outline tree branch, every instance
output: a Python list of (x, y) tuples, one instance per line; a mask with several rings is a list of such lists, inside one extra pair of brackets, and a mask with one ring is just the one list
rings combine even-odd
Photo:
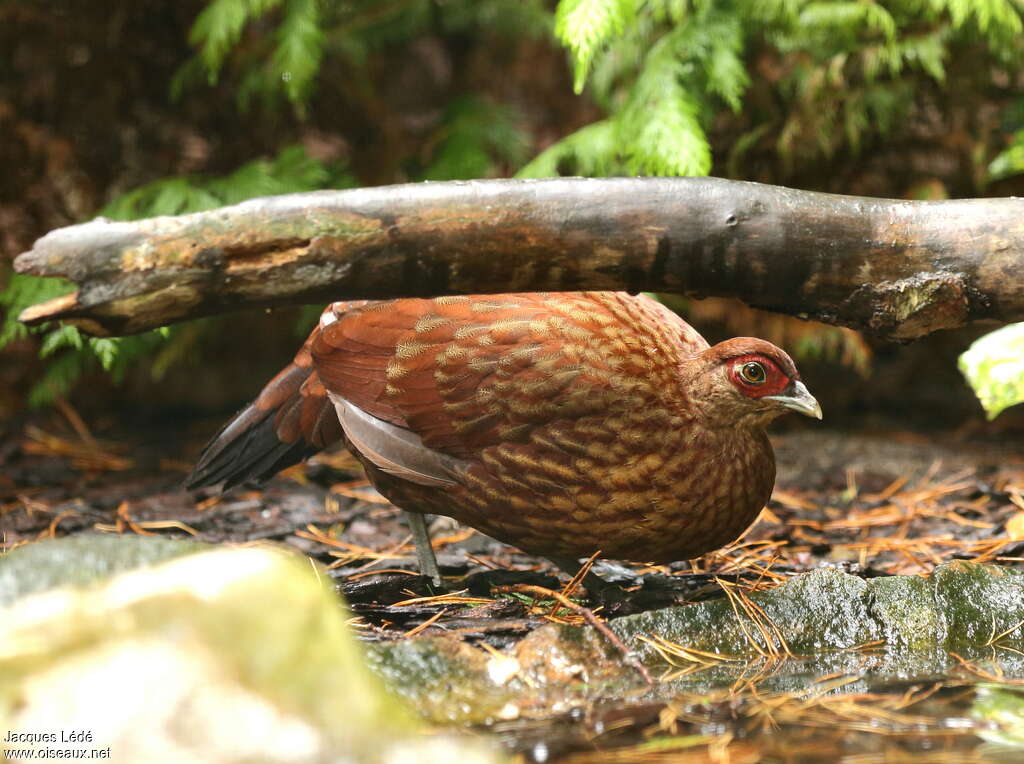
[(260, 199), (202, 213), (124, 223), (98, 220), (50, 232), (15, 261), (18, 272), (69, 277), (79, 285), (77, 293), (25, 310), (20, 319), (31, 324), (62, 318), (100, 335), (133, 333), (176, 321), (242, 308), (350, 299), (488, 292), (599, 289), (659, 291), (694, 296), (734, 296), (758, 307), (907, 339), (980, 319), (1024, 320), (1024, 200), (1006, 199), (924, 202), (847, 197), (723, 179), (566, 178), (536, 181), (502, 180), (420, 184), (298, 194)]

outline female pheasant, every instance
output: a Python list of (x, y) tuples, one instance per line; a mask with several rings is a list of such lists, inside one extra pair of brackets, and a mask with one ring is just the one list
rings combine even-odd
[(257, 399), (223, 428), (207, 446), (187, 484), (192, 488), (224, 482), (226, 488), (249, 479), (261, 480), (342, 439), (364, 466), (375, 488), (408, 514), (424, 573), (439, 581), (422, 514), (444, 514), (527, 551), (563, 561), (601, 552), (605, 557), (656, 562), (689, 559), (733, 541), (752, 522), (771, 494), (775, 474), (774, 455), (764, 426), (790, 409), (820, 419), (821, 411), (784, 350), (755, 338), (734, 338), (711, 347), (690, 325), (651, 298), (611, 292), (463, 296), (371, 302), (341, 302), (330, 305), (290, 366), (268, 383)]

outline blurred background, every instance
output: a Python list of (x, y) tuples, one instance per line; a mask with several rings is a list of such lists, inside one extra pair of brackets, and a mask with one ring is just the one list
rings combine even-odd
[[(121, 219), (190, 212), (269, 194), (428, 180), (551, 175), (711, 175), (848, 194), (921, 199), (1024, 194), (1024, 39), (1021, 6), (1011, 0), (834, 0), (175, 0), (109, 0), (101, 5), (71, 0), (0, 0), (0, 279), (0, 441), (19, 437), (28, 422), (47, 422), (51, 432), (160, 432), (167, 457), (188, 459), (225, 413), (243, 404), (290, 357), (319, 312), (319, 306), (205, 319), (121, 340), (90, 339), (67, 327), (28, 333), (12, 320), (23, 306), (69, 289), (65, 283), (13, 275), (10, 261), (48, 230), (101, 215)], [(957, 355), (993, 326), (941, 333), (908, 346), (885, 345), (850, 331), (752, 311), (733, 301), (665, 299), (713, 341), (736, 333), (764, 336), (791, 350), (833, 426), (991, 437), (1024, 431), (1020, 405), (990, 424), (957, 368)]]

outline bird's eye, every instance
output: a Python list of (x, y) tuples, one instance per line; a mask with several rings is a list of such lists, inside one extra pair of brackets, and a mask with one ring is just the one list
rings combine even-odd
[(764, 383), (767, 377), (765, 369), (761, 363), (755, 362), (747, 362), (741, 366), (739, 372), (740, 376), (745, 382), (755, 385), (760, 385)]

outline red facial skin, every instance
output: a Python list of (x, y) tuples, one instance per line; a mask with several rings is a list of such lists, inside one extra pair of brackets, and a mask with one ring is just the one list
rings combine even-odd
[[(748, 354), (736, 358), (730, 362), (728, 373), (731, 381), (745, 396), (755, 399), (770, 395), (777, 395), (782, 393), (792, 381), (779, 367), (773, 360), (762, 354)], [(764, 369), (766, 377), (764, 382), (757, 384), (749, 382), (743, 378), (740, 372), (744, 365), (751, 362), (760, 363)]]

